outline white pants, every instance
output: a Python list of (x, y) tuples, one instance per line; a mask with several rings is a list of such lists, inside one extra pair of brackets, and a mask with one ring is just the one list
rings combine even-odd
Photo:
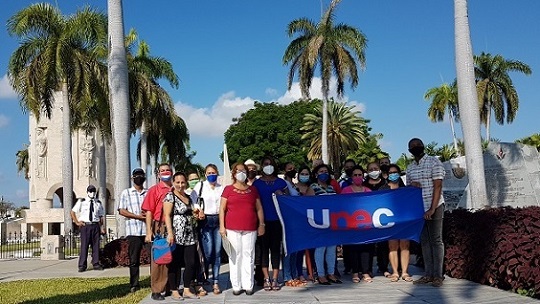
[(257, 231), (243, 231), (227, 230), (227, 236), (234, 250), (229, 258), (230, 278), (233, 291), (248, 290), (252, 290), (254, 286), (254, 267), (255, 245), (257, 237)]

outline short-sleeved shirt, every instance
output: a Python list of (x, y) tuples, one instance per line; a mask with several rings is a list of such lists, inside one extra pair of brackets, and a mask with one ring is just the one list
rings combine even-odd
[(159, 182), (159, 183), (151, 187), (148, 191), (142, 205), (142, 210), (152, 212), (153, 220), (159, 221), (161, 217), (162, 212), (163, 200), (170, 191), (171, 187), (163, 182)]
[(225, 214), (225, 228), (230, 230), (247, 231), (253, 231), (257, 230), (258, 224), (258, 220), (256, 206), (256, 201), (259, 197), (258, 189), (253, 186), (250, 186), (245, 190), (236, 189), (233, 185), (229, 185), (224, 188), (222, 195), (223, 198), (227, 199)]
[[(96, 223), (100, 222), (100, 218), (105, 215), (104, 209), (100, 201), (96, 199), (92, 199), (88, 198), (78, 200), (72, 209), (72, 211), (76, 213), (79, 221), (84, 222), (91, 222)], [(93, 204), (93, 212), (90, 218), (90, 205)]]
[[(414, 161), (407, 167), (406, 176), (407, 185), (411, 185), (413, 181), (420, 183), (422, 190), (422, 195), (425, 212), (431, 208), (433, 192), (433, 180), (442, 180), (445, 175), (444, 167), (438, 158), (434, 156), (424, 155), (418, 162)], [(444, 203), (444, 199), (441, 191), (438, 207)]]
[[(120, 196), (120, 200), (119, 202), (118, 209), (124, 209), (133, 214), (140, 215), (142, 210), (141, 211), (141, 206), (147, 193), (147, 189), (143, 189), (141, 192), (137, 191), (134, 187), (130, 187), (130, 188), (123, 190)], [(144, 220), (135, 219), (131, 218), (126, 218), (125, 224), (126, 228), (126, 236), (142, 236), (146, 235), (146, 225)]]
[[(210, 183), (207, 181), (203, 181), (198, 183), (194, 186), (193, 190), (190, 195), (193, 203), (197, 204), (199, 193), (201, 193), (201, 196), (204, 200), (204, 210), (205, 215), (218, 215), (220, 206), (221, 195), (223, 191), (223, 186), (217, 182), (212, 190)], [(200, 191), (202, 186), (202, 192)]]
[(279, 218), (273, 201), (272, 194), (279, 190), (283, 191), (287, 188), (287, 184), (284, 180), (280, 178), (276, 178), (274, 181), (270, 182), (259, 179), (256, 180), (253, 184), (257, 189), (260, 197), (264, 213), (265, 221), (275, 221), (279, 220)]
[(379, 190), (379, 189), (387, 183), (385, 179), (383, 178), (381, 178), (379, 182), (375, 184), (373, 184), (369, 183), (369, 177), (368, 180), (367, 178), (363, 184), (363, 186), (368, 188), (373, 191)]
[[(355, 192), (352, 185), (350, 186), (346, 186), (348, 187), (343, 188), (341, 194), (359, 193), (362, 193), (360, 192)], [(363, 186), (363, 191), (361, 192), (372, 192), (372, 190), (370, 188)]]
[(317, 183), (313, 183), (309, 186), (314, 190), (315, 195), (335, 194), (336, 194), (336, 192), (333, 187), (332, 185), (328, 185), (326, 186), (328, 187), (324, 188), (320, 185)]
[(166, 195), (164, 199), (164, 203), (173, 203), (172, 225), (174, 233), (175, 238), (175, 242), (180, 245), (194, 245), (197, 239), (195, 227), (195, 219), (193, 215), (193, 205), (191, 199), (188, 195), (189, 203), (190, 204), (186, 204), (178, 197), (171, 191)]

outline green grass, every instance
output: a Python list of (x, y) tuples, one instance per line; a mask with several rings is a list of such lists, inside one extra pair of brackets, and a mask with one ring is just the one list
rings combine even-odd
[(0, 283), (0, 303), (5, 304), (19, 303), (30, 304), (48, 304), (89, 303), (105, 303), (109, 304), (118, 303), (138, 303), (150, 293), (150, 280), (148, 276), (141, 279), (141, 289), (134, 293), (129, 293), (129, 278), (125, 277), (101, 278), (69, 278), (34, 280), (25, 280)]

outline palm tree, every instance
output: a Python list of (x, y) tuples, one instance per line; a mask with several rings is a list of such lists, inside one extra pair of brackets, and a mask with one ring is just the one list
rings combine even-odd
[[(334, 168), (338, 168), (343, 159), (350, 153), (357, 150), (363, 144), (367, 142), (368, 132), (367, 121), (360, 116), (360, 111), (354, 110), (355, 106), (348, 106), (344, 103), (340, 102), (335, 102), (330, 98), (328, 113), (329, 120), (327, 133), (331, 149), (330, 160), (329, 164)], [(306, 114), (304, 117), (304, 125), (299, 129), (304, 132), (301, 139), (310, 141), (310, 148), (308, 154), (308, 159), (320, 159), (322, 154), (321, 145), (320, 127), (322, 118), (321, 103), (317, 103), (315, 114)]]
[(454, 148), (457, 152), (458, 150), (457, 139), (454, 126), (454, 121), (459, 121), (458, 98), (457, 100), (458, 95), (456, 81), (455, 81), (450, 85), (445, 83), (438, 87), (434, 87), (428, 90), (424, 95), (424, 99), (432, 101), (428, 110), (428, 117), (433, 122), (443, 121), (447, 110), (448, 110), (448, 114), (453, 138)]
[(455, 12), (455, 39), (456, 69), (458, 93), (458, 101), (460, 112), (461, 125), (467, 153), (466, 161), (469, 178), (469, 186), (471, 199), (473, 208), (479, 208), (487, 204), (487, 197), (484, 168), (480, 131), (480, 117), (474, 77), (472, 47), (470, 36), (467, 7), (467, 0), (454, 0)]
[(381, 148), (379, 144), (379, 140), (383, 139), (383, 134), (379, 133), (374, 134), (370, 134), (367, 139), (365, 143), (362, 143), (358, 149), (352, 153), (349, 154), (346, 158), (350, 158), (355, 160), (358, 164), (365, 168), (370, 163), (375, 162), (385, 157), (389, 157), (388, 153), (384, 152)]
[(11, 56), (8, 71), (11, 84), (16, 92), (21, 96), (21, 103), (24, 109), (31, 111), (39, 122), (42, 113), (50, 118), (54, 100), (53, 93), (61, 90), (63, 131), (62, 144), (63, 150), (62, 155), (64, 222), (64, 232), (68, 234), (72, 227), (70, 213), (73, 197), (73, 170), (71, 140), (71, 110), (75, 103), (84, 102), (93, 98), (93, 91), (88, 80), (94, 78), (97, 68), (100, 64), (97, 49), (106, 38), (106, 17), (102, 14), (88, 8), (83, 9), (65, 18), (55, 6), (45, 3), (31, 5), (18, 12), (8, 20), (7, 28), (10, 34), (19, 37), (21, 44)]
[(517, 143), (521, 143), (527, 145), (533, 146), (536, 147), (537, 150), (540, 151), (540, 133), (537, 133), (530, 136), (517, 140), (516, 141)]
[(317, 64), (319, 64), (322, 84), (323, 103), (322, 108), (322, 129), (320, 142), (323, 162), (328, 163), (328, 128), (327, 105), (330, 87), (330, 80), (333, 73), (337, 79), (337, 91), (338, 97), (342, 97), (344, 92), (344, 82), (349, 79), (353, 89), (358, 85), (357, 61), (363, 69), (365, 65), (365, 51), (367, 40), (363, 33), (356, 28), (343, 24), (334, 25), (334, 11), (340, 0), (333, 0), (317, 25), (307, 18), (296, 19), (289, 23), (287, 31), (289, 37), (299, 34), (288, 46), (283, 57), (283, 64), (291, 64), (288, 79), (288, 89), (291, 88), (295, 72), (298, 71), (300, 87), (304, 99), (308, 99), (312, 80)]
[(493, 110), (495, 121), (502, 126), (506, 119), (506, 123), (512, 123), (519, 107), (519, 100), (517, 92), (509, 75), (509, 72), (520, 72), (529, 76), (532, 72), (531, 68), (525, 63), (515, 60), (508, 60), (499, 55), (492, 56), (491, 54), (482, 52), (481, 55), (474, 57), (475, 67), (475, 75), (477, 83), (476, 85), (480, 102), (480, 113), (481, 121), (486, 125), (486, 139), (490, 141), (490, 123), (491, 111)]
[[(113, 137), (115, 148), (115, 165), (116, 170), (115, 189), (115, 197), (120, 197), (122, 191), (130, 186), (130, 148), (129, 144), (130, 138), (130, 113), (129, 92), (128, 69), (125, 44), (122, 1), (120, 0), (108, 0), (108, 20), (109, 40), (108, 74), (109, 86)], [(117, 236), (125, 236), (125, 222), (122, 220), (117, 220)]]
[(24, 145), (24, 148), (16, 153), (16, 159), (17, 171), (24, 174), (24, 178), (29, 181), (29, 163), (30, 161), (28, 151), (28, 145)]

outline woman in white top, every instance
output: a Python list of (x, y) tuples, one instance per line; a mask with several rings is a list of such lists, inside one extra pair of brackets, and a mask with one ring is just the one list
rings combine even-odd
[(208, 277), (209, 264), (212, 264), (213, 292), (218, 295), (221, 291), (219, 285), (219, 273), (221, 261), (221, 256), (222, 240), (219, 231), (219, 213), (221, 196), (223, 191), (223, 186), (216, 181), (219, 173), (216, 165), (212, 164), (208, 164), (205, 168), (206, 181), (202, 181), (195, 185), (191, 194), (192, 199), (204, 213), (204, 215), (201, 214), (201, 236), (202, 246), (205, 257), (205, 268), (206, 276)]

